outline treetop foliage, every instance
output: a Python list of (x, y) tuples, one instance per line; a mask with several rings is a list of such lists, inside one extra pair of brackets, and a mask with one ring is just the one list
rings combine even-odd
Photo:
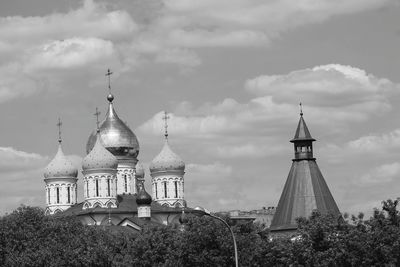
[[(45, 216), (41, 208), (22, 206), (13, 212), (0, 218), (0, 266), (184, 266), (234, 266), (233, 242), (228, 229), (220, 222), (208, 217), (190, 217), (184, 229), (172, 226), (145, 226), (141, 233), (116, 232), (107, 227), (82, 225), (75, 217)], [(400, 216), (397, 208), (398, 200), (382, 201), (382, 210), (375, 210), (372, 218), (364, 219), (364, 215), (336, 217), (332, 215), (322, 215), (315, 211), (309, 218), (298, 218), (298, 230), (295, 234), (295, 238), (288, 237), (276, 237), (261, 225), (249, 223), (232, 226), (237, 241), (239, 266), (400, 266)]]

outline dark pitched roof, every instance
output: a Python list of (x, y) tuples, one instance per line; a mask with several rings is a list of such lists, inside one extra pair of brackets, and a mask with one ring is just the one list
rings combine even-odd
[(302, 141), (315, 141), (314, 137), (313, 139), (304, 120), (302, 115), (301, 114), (299, 121), (294, 138), (289, 142)]
[(270, 227), (271, 231), (288, 230), (298, 228), (295, 219), (298, 217), (309, 217), (313, 210), (317, 210), (323, 214), (333, 213), (339, 215), (340, 212), (332, 195), (315, 160), (302, 160), (293, 162), (274, 216)]

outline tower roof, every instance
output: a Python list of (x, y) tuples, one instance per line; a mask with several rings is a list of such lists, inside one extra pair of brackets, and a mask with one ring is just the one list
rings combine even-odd
[[(113, 155), (118, 156), (125, 156), (129, 157), (136, 158), (139, 152), (139, 144), (136, 135), (132, 131), (118, 116), (114, 109), (113, 104), (114, 96), (110, 94), (107, 97), (109, 102), (109, 106), (108, 111), (104, 120), (100, 126), (100, 136), (104, 147), (108, 149)], [(89, 153), (93, 148), (97, 138), (96, 131), (93, 131), (88, 140), (86, 147), (86, 152)]]
[(184, 171), (185, 167), (185, 164), (183, 160), (176, 154), (172, 151), (168, 143), (168, 141), (166, 138), (163, 149), (161, 151), (152, 161), (149, 167), (151, 173), (161, 171)]
[(290, 141), (290, 142), (303, 141), (316, 141), (311, 135), (305, 122), (303, 117), (303, 113), (301, 111), (300, 116), (300, 118), (298, 124), (294, 138), (291, 140)]
[(78, 170), (67, 158), (62, 151), (61, 140), (60, 138), (59, 143), (58, 150), (55, 156), (51, 162), (49, 163), (45, 169), (44, 173), (44, 177), (47, 178), (77, 178), (78, 174)]
[(312, 147), (312, 142), (316, 140), (312, 138), (310, 133), (303, 118), (303, 114), (301, 111), (300, 118), (294, 138), (290, 141), (294, 143), (295, 149), (295, 159), (294, 159), (282, 193), (273, 219), (270, 227), (271, 231), (288, 230), (297, 229), (296, 218), (301, 217), (309, 217), (314, 209), (323, 214), (333, 213), (339, 215), (340, 213), (335, 201), (313, 156)]
[(335, 201), (315, 160), (302, 160), (300, 161), (293, 161), (291, 169), (288, 176), (270, 227), (271, 231), (277, 231), (297, 229), (296, 218), (301, 217), (309, 217), (313, 210), (318, 210), (320, 213), (325, 214), (331, 213), (337, 215), (341, 214)]
[(137, 195), (136, 200), (137, 205), (150, 205), (152, 201), (152, 200), (151, 196), (147, 193), (144, 187), (143, 183), (142, 182), (139, 186), (139, 191)]
[(83, 170), (91, 170), (112, 169), (116, 169), (118, 165), (118, 161), (116, 157), (105, 148), (101, 143), (101, 141), (99, 137), (98, 138), (99, 133), (97, 133), (96, 143), (94, 145), (93, 149), (91, 149), (90, 153), (83, 159), (82, 166)]

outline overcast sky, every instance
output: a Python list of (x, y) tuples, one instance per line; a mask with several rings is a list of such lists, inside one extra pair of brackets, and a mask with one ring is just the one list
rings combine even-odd
[[(294, 156), (290, 140), (294, 135), (299, 117), (299, 101), (303, 102), (304, 117), (312, 135), (317, 141), (314, 145), (314, 154), (340, 210), (346, 213), (369, 212), (383, 200), (400, 196), (400, 2), (396, 0), (350, 0), (342, 1), (320, 0), (281, 0), (269, 1), (247, 0), (116, 0), (112, 1), (50, 0), (1, 0), (0, 5), (0, 115), (1, 134), (0, 153), (0, 213), (9, 212), (21, 204), (45, 206), (43, 169), (56, 153), (58, 136), (57, 119), (61, 116), (63, 123), (63, 148), (80, 170), (88, 137), (95, 126), (94, 108), (99, 107), (104, 118), (107, 106), (107, 83), (104, 75), (108, 67), (113, 70), (112, 87), (116, 112), (137, 135), (141, 147), (139, 158), (146, 167), (161, 149), (163, 144), (162, 110), (170, 112), (170, 143), (172, 148), (186, 162), (185, 197), (190, 207), (201, 205), (213, 211), (238, 209), (247, 210), (277, 205)], [(82, 200), (82, 174), (79, 178), (79, 199)], [(146, 169), (147, 191), (151, 177)]]

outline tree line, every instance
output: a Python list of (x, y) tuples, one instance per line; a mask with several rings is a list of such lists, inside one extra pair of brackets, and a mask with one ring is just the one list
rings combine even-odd
[[(115, 227), (82, 225), (75, 217), (44, 216), (43, 208), (22, 206), (9, 214), (0, 217), (0, 266), (184, 266), (234, 266), (233, 242), (227, 228), (219, 222), (208, 217), (190, 217), (182, 232), (182, 227), (166, 226), (145, 226), (140, 233), (125, 231), (115, 231)], [(398, 200), (382, 201), (382, 208), (375, 210), (371, 218), (365, 219), (361, 213), (357, 216), (345, 216), (338, 218), (332, 215), (322, 215), (315, 211), (309, 218), (298, 218), (298, 233), (293, 237), (273, 237), (263, 225), (251, 223), (232, 225), (238, 244), (239, 266), (400, 266), (400, 216), (397, 208)], [(229, 223), (229, 218), (225, 218)]]

